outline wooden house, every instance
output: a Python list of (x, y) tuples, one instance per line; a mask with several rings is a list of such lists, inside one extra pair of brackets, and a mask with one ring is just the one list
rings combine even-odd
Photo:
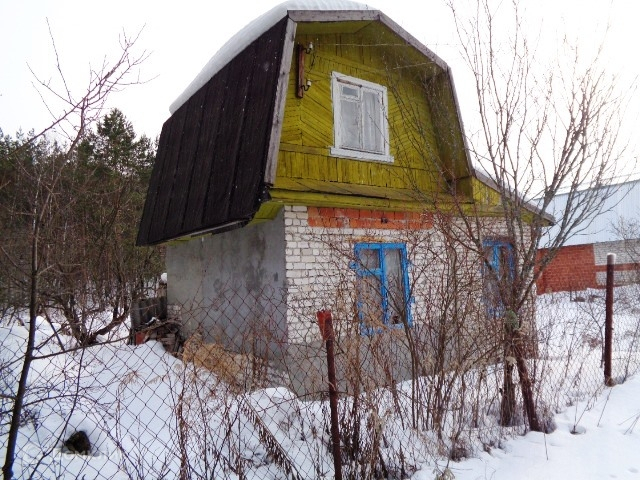
[[(411, 249), (410, 238), (418, 232), (433, 234), (433, 211), (461, 201), (478, 214), (495, 220), (494, 236), (500, 240), (499, 209), (489, 186), (473, 169), (469, 160), (452, 77), (447, 64), (383, 13), (350, 1), (320, 2), (321, 10), (310, 2), (288, 2), (265, 14), (229, 41), (172, 107), (172, 115), (164, 124), (138, 236), (138, 245), (167, 244), (168, 302), (179, 312), (185, 336), (200, 330), (207, 340), (224, 344), (229, 349), (249, 350), (296, 377), (301, 390), (316, 365), (309, 357), (321, 354), (315, 311), (331, 307), (340, 327), (356, 324), (354, 335), (373, 339), (381, 331), (414, 327), (425, 301), (414, 272), (435, 259)], [(403, 355), (393, 353), (397, 368), (406, 368)], [(502, 240), (487, 244), (491, 249), (505, 246)]]

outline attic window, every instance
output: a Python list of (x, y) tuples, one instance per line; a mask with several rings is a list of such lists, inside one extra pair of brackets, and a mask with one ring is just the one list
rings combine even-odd
[(331, 154), (335, 156), (365, 160), (392, 162), (394, 158), (389, 155), (389, 141), (387, 115), (387, 90), (384, 86), (338, 73), (332, 72), (332, 96), (334, 116), (334, 138), (335, 144), (331, 149)]

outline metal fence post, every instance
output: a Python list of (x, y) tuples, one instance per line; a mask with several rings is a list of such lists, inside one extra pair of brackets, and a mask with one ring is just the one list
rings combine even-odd
[(329, 397), (331, 420), (331, 429), (332, 449), (334, 462), (335, 480), (342, 480), (342, 469), (340, 439), (338, 411), (338, 399), (334, 347), (334, 335), (331, 312), (330, 310), (322, 310), (317, 312), (317, 319), (323, 339), (326, 343), (329, 389)]
[(609, 386), (613, 386), (614, 382), (612, 378), (612, 347), (613, 325), (613, 305), (614, 269), (616, 261), (616, 254), (608, 253), (607, 258), (606, 289), (606, 296), (605, 303), (606, 307), (605, 320), (605, 332), (604, 355), (604, 375), (605, 385)]

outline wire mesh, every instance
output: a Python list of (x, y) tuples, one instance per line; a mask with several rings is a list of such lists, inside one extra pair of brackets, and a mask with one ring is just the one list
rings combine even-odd
[[(20, 416), (13, 475), (17, 478), (88, 478), (105, 479), (186, 478), (309, 479), (333, 477), (326, 369), (326, 353), (315, 318), (305, 319), (316, 338), (298, 343), (287, 342), (286, 330), (273, 317), (286, 306), (268, 303), (270, 291), (240, 298), (231, 289), (198, 304), (153, 308), (143, 305), (152, 315), (136, 315), (134, 332), (125, 324), (90, 346), (80, 346), (62, 318), (38, 316), (30, 327), (24, 312), (5, 312), (0, 329), (2, 348), (0, 355), (0, 452), (6, 456), (7, 439), (31, 326), (34, 331), (34, 348)], [(524, 432), (527, 427), (515, 373), (515, 410), (507, 423), (503, 421), (505, 369), (511, 359), (502, 360), (500, 342), (480, 341), (479, 329), (470, 321), (453, 331), (451, 324), (433, 317), (428, 323), (416, 320), (410, 335), (399, 328), (364, 337), (347, 326), (355, 320), (341, 315), (336, 343), (336, 364), (339, 380), (339, 420), (344, 478), (404, 478), (439, 458), (458, 460), (483, 449), (499, 447), (507, 436)], [(548, 431), (553, 428), (552, 414), (577, 403), (585, 410), (605, 387), (602, 366), (604, 291), (595, 290), (571, 294), (542, 295), (536, 299), (535, 345), (526, 359), (534, 382), (536, 404)], [(620, 383), (639, 369), (640, 326), (638, 285), (616, 289), (614, 328), (614, 379)], [(486, 330), (487, 338), (498, 335), (503, 326)], [(486, 322), (500, 322), (479, 309)], [(106, 320), (97, 314), (91, 320), (98, 325)], [(191, 324), (189, 337), (178, 327)]]

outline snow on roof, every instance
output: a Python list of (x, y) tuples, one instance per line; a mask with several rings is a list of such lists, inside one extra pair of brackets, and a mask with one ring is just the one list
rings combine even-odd
[(288, 11), (301, 10), (376, 10), (368, 5), (349, 0), (288, 0), (278, 5), (251, 22), (229, 39), (208, 62), (198, 75), (171, 105), (170, 109), (171, 115), (177, 110), (194, 94), (228, 63), (250, 44), (258, 38), (281, 19), (288, 15)]
[[(602, 189), (611, 189), (599, 215), (587, 221), (583, 221), (574, 229), (575, 233), (565, 242), (564, 246), (588, 244), (621, 240), (620, 233), (615, 230), (621, 222), (633, 222), (640, 221), (640, 214), (637, 209), (640, 204), (640, 180), (634, 180), (618, 184), (614, 184)], [(549, 212), (559, 219), (565, 214), (568, 193), (556, 195), (549, 207)], [(556, 236), (560, 227), (557, 223), (546, 233), (551, 240)]]

